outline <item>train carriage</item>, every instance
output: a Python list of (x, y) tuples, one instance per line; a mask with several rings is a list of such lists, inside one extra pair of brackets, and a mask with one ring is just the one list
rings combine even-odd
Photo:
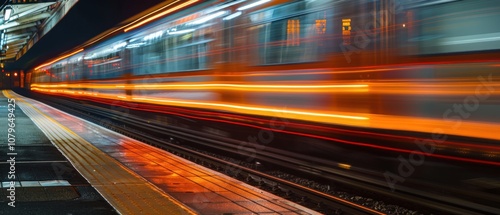
[[(500, 27), (492, 21), (500, 19), (499, 4), (494, 0), (460, 1), (359, 0), (353, 1), (331, 0), (263, 1), (186, 1), (186, 7), (171, 13), (158, 20), (105, 39), (70, 57), (36, 68), (30, 72), (32, 90), (91, 95), (134, 102), (154, 102), (166, 105), (202, 108), (248, 114), (271, 115), (283, 108), (290, 110), (289, 118), (343, 125), (426, 131), (422, 126), (379, 125), (373, 119), (384, 116), (425, 118), (449, 122), (450, 114), (444, 116), (449, 107), (476, 91), (480, 78), (486, 79), (490, 90), (498, 78), (497, 71)], [(463, 120), (489, 123), (498, 122), (500, 115), (490, 116), (498, 104), (485, 101), (487, 111), (477, 112)], [(489, 101), (498, 99), (492, 90)]]

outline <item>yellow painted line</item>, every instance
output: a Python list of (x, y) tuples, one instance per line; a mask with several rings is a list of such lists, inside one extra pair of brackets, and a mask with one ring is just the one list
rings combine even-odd
[(193, 210), (184, 205), (164, 192), (154, 185), (150, 183), (139, 175), (100, 150), (70, 130), (25, 101), (18, 95), (4, 90), (3, 93), (7, 98), (16, 98), (16, 103), (26, 115), (28, 115), (32, 120), (46, 135), (51, 141), (73, 165), (78, 172), (121, 214), (197, 214)]

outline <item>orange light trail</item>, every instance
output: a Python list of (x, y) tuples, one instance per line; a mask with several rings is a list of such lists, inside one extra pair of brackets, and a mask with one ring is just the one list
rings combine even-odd
[[(296, 135), (306, 136), (308, 137), (321, 139), (329, 141), (333, 141), (351, 145), (353, 145), (396, 152), (407, 153), (414, 153), (439, 158), (458, 161), (476, 163), (498, 166), (500, 166), (500, 162), (460, 157), (440, 154), (434, 153), (428, 153), (420, 151), (392, 147), (388, 146), (376, 145), (375, 144), (346, 140), (318, 135), (284, 130), (265, 127), (253, 125), (245, 123), (238, 122), (197, 116), (189, 114), (184, 114), (185, 111), (180, 112), (174, 112), (163, 110), (146, 109), (138, 108), (131, 108), (134, 109), (172, 114), (189, 118), (205, 120), (228, 123), (238, 125), (242, 125), (262, 129)], [(89, 100), (97, 102), (101, 102), (106, 103), (105, 101), (98, 101), (103, 100), (109, 97), (109, 99), (116, 99), (116, 97), (103, 95), (96, 96), (97, 100), (89, 99)], [(388, 118), (381, 119), (375, 118), (376, 122), (371, 124), (366, 127), (380, 128), (378, 123)], [(399, 122), (406, 120), (405, 119), (399, 118), (397, 125), (401, 126)], [(279, 112), (286, 113), (285, 111), (278, 110)], [(435, 126), (443, 126), (443, 124), (438, 124)], [(287, 114), (285, 118), (290, 118)], [(71, 95), (71, 92), (67, 92), (67, 93)], [(495, 129), (499, 129), (497, 125)], [(157, 103), (150, 103), (153, 104), (159, 104)], [(373, 119), (366, 119), (369, 120), (375, 120)], [(199, 108), (196, 105), (195, 108)], [(204, 114), (209, 116), (210, 114)]]
[[(329, 112), (316, 112), (304, 110), (285, 110), (272, 107), (257, 106), (239, 105), (226, 103), (206, 102), (200, 102), (184, 100), (178, 100), (158, 98), (134, 97), (130, 99), (139, 102), (155, 104), (167, 105), (196, 108), (216, 108), (219, 110), (223, 110), (246, 114), (267, 115), (284, 114), (288, 115), (288, 117), (302, 120), (323, 121), (330, 121), (330, 123), (335, 123), (339, 120), (351, 125), (358, 126), (362, 124), (362, 122), (368, 120), (369, 118), (361, 115), (363, 114), (355, 115), (344, 114)], [(32, 90), (51, 92), (55, 92), (67, 94), (76, 94), (74, 93), (82, 94), (82, 91), (62, 90), (64, 89), (56, 90), (49, 90), (33, 87)], [(118, 95), (99, 93), (96, 97), (103, 98), (116, 99)], [(124, 100), (128, 100), (125, 96)]]
[[(197, 2), (200, 0), (191, 0), (186, 2), (171, 8), (167, 10), (150, 17), (143, 20), (128, 27), (124, 29), (124, 32), (126, 32), (141, 26), (149, 22), (158, 18), (166, 15), (182, 8)], [(173, 2), (168, 5), (167, 5), (162, 8), (165, 8), (179, 1), (180, 0)], [(151, 14), (155, 12), (150, 13)]]
[(80, 49), (78, 50), (73, 52), (62, 56), (58, 58), (47, 63), (41, 65), (35, 68), (35, 70), (38, 70), (39, 68), (47, 66), (56, 62), (63, 59), (78, 53), (83, 51), (85, 49)]
[(276, 89), (312, 89), (335, 88), (365, 88), (369, 86), (365, 84), (359, 84), (337, 85), (255, 85), (233, 84), (184, 84), (162, 85), (156, 85), (134, 85), (133, 88), (154, 88), (158, 89), (159, 88), (163, 89), (176, 88), (195, 88), (204, 89), (211, 88), (234, 89), (253, 89), (262, 88), (268, 90), (269, 88)]
[[(475, 80), (471, 79), (462, 80), (448, 79), (438, 79), (440, 80), (428, 81), (424, 81), (414, 80), (410, 83), (411, 80), (400, 80), (388, 82), (384, 81), (370, 82), (369, 84), (370, 88), (370, 92), (374, 93), (383, 94), (393, 94), (416, 95), (474, 95), (478, 87), (495, 88), (500, 88), (500, 83), (479, 83)], [(489, 92), (492, 94), (499, 94), (500, 91)]]
[[(290, 84), (234, 84), (212, 83), (184, 84), (93, 84), (32, 84), (32, 87), (43, 88), (58, 88), (73, 89), (77, 88), (98, 89), (157, 90), (226, 90), (241, 91), (264, 92), (292, 93), (331, 93), (338, 92), (361, 93), (382, 94), (427, 95), (473, 95), (479, 86), (491, 88), (500, 88), (500, 83), (495, 82), (489, 83), (479, 84), (473, 80), (466, 79), (462, 80), (447, 79), (443, 79), (438, 82), (431, 82), (419, 81), (410, 83), (409, 80), (382, 81), (366, 82), (364, 84), (358, 83), (342, 83), (314, 82), (308, 85)], [(500, 91), (494, 91), (490, 94), (500, 94)]]
[(252, 111), (272, 113), (300, 115), (314, 117), (320, 117), (337, 118), (359, 120), (368, 120), (369, 118), (361, 116), (355, 116), (335, 114), (315, 112), (299, 111), (295, 110), (282, 110), (274, 108), (264, 107), (257, 107), (238, 105), (229, 104), (221, 103), (199, 102), (189, 101), (173, 100), (165, 99), (159, 99), (139, 97), (136, 97), (132, 100), (142, 101), (146, 101), (155, 103), (175, 105), (194, 105), (190, 107), (215, 107), (220, 108), (231, 111), (240, 110)]
[(341, 91), (346, 92), (368, 92), (368, 85), (364, 84), (336, 84), (314, 85), (261, 85), (239, 84), (202, 83), (199, 84), (131, 84), (127, 85), (107, 84), (33, 84), (32, 87), (43, 88), (59, 88), (72, 89), (76, 88), (97, 89), (134, 89), (157, 90), (227, 90), (254, 91), (277, 92), (281, 92), (285, 93), (292, 92), (337, 92)]
[(173, 2), (147, 14), (142, 17), (138, 18), (138, 19), (131, 22), (124, 26), (118, 28), (109, 32), (98, 38), (84, 45), (88, 46), (95, 43), (99, 41), (116, 32), (128, 27), (128, 26), (132, 25), (137, 22), (152, 14), (156, 13), (175, 3), (181, 1), (179, 0)]
[[(251, 114), (265, 116), (275, 116), (277, 113), (286, 115), (286, 118), (332, 124), (336, 124), (361, 127), (368, 127), (382, 129), (409, 131), (432, 133), (432, 128), (440, 128), (444, 129), (443, 134), (500, 140), (500, 136), (497, 135), (497, 131), (500, 130), (500, 125), (494, 123), (462, 121), (459, 129), (448, 129), (455, 126), (455, 123), (439, 119), (403, 116), (362, 113), (354, 113), (346, 114), (326, 112), (316, 112), (316, 110), (281, 110), (275, 107), (267, 107), (239, 105), (224, 103), (198, 102), (185, 100), (175, 100), (159, 98), (134, 97), (132, 100), (126, 98), (125, 101), (134, 101), (144, 103), (182, 107), (215, 109), (222, 110), (245, 114)], [(65, 89), (52, 90), (34, 87), (31, 89), (43, 92), (48, 92), (52, 91), (53, 93), (74, 95), (78, 92), (81, 92), (86, 95), (101, 98), (117, 99), (116, 94), (90, 93), (80, 91), (64, 90)], [(404, 122), (405, 126), (401, 126), (401, 122)]]

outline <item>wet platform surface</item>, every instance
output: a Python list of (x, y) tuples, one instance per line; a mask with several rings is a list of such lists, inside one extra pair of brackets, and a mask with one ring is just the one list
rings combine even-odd
[[(81, 119), (67, 114), (30, 99), (24, 98), (30, 106), (72, 132), (80, 138), (79, 142), (85, 141), (91, 144), (99, 150), (92, 149), (92, 153), (99, 156), (107, 156), (120, 163), (125, 168), (150, 182), (151, 186), (160, 190), (196, 213), (201, 214), (317, 214), (316, 212), (272, 194), (253, 187), (237, 180), (173, 155), (162, 150), (124, 136)], [(97, 167), (102, 168), (108, 168), (105, 164), (94, 168), (98, 171)], [(122, 185), (129, 182), (121, 181)], [(91, 184), (96, 182), (89, 179)], [(11, 93), (15, 97), (19, 96)], [(95, 186), (99, 191), (99, 186)]]
[[(17, 215), (32, 214), (118, 214), (78, 172), (58, 150), (35, 124), (16, 106), (14, 112), (13, 123), (14, 129), (10, 136), (14, 142), (13, 148), (9, 148), (8, 139), (9, 117), (8, 99), (0, 93), (0, 137), (0, 182), (0, 214), (13, 214)], [(11, 158), (15, 159), (14, 170), (10, 175), (11, 167)], [(15, 190), (9, 186), (13, 181)]]

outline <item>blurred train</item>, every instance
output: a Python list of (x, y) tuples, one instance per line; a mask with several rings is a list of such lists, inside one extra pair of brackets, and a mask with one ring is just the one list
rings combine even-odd
[[(388, 180), (385, 174), (389, 171), (401, 173), (402, 158), (420, 169), (405, 177), (407, 187), (438, 192), (444, 187), (461, 188), (457, 196), (480, 202), (486, 199), (498, 205), (498, 172), (491, 169), (500, 166), (500, 81), (500, 1), (496, 0), (243, 0), (223, 1), (173, 0), (130, 23), (119, 26), (58, 58), (26, 72), (24, 86), (35, 92), (92, 101), (139, 110), (148, 123), (164, 113), (184, 117), (192, 124), (175, 124), (161, 117), (158, 124), (186, 128), (207, 136), (238, 140), (245, 147), (261, 150), (293, 152), (293, 159), (311, 158), (322, 169), (339, 168), (362, 172), (380, 180)], [(495, 191), (496, 197), (485, 195), (480, 198), (467, 188), (474, 182), (489, 192)], [(430, 158), (454, 160), (461, 163), (435, 161)], [(409, 178), (426, 185), (416, 186)]]
[(73, 50), (69, 54), (34, 68), (26, 74), (26, 84), (31, 90), (45, 93), (71, 95), (77, 97), (102, 98), (131, 102), (206, 109), (233, 113), (279, 117), (330, 124), (371, 128), (448, 134), (499, 140), (497, 133), (500, 128), (499, 76), (500, 60), (500, 2), (496, 0), (259, 0), (207, 1), (173, 1), (166, 7), (126, 25), (116, 27), (121, 31), (90, 45)]

